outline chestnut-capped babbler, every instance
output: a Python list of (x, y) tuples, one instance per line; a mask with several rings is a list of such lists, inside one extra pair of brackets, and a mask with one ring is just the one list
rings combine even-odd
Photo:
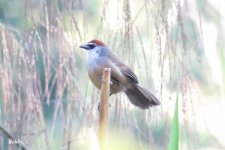
[(120, 60), (119, 60), (117, 56), (113, 54), (111, 50), (102, 42), (98, 40), (93, 40), (85, 44), (80, 46), (80, 48), (86, 49), (87, 53), (87, 66), (88, 74), (91, 80), (95, 86), (99, 89), (101, 88), (102, 78), (102, 76), (104, 68), (111, 68), (111, 76), (110, 95), (120, 92), (125, 92), (129, 99), (132, 104), (143, 109), (146, 109), (150, 107), (155, 106), (160, 104), (159, 100), (150, 92), (146, 89), (139, 86), (138, 84), (138, 80), (136, 76), (131, 69)]

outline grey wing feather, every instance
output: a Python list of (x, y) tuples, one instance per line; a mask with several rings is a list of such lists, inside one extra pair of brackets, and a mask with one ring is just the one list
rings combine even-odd
[(111, 61), (117, 66), (119, 67), (122, 73), (132, 81), (135, 83), (139, 83), (137, 77), (129, 67), (122, 63), (118, 57), (113, 54), (111, 54), (110, 57)]
[(122, 66), (124, 67), (121, 67), (121, 72), (135, 83), (139, 83), (137, 77), (132, 71), (131, 69), (126, 66)]

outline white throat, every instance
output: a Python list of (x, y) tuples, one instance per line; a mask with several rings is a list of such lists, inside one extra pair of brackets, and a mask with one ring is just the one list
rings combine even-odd
[(89, 50), (87, 50), (87, 67), (90, 69), (94, 69), (92, 68), (97, 67), (97, 63), (100, 58), (99, 54), (100, 54), (101, 47), (97, 46), (93, 49)]
[(93, 61), (99, 58), (100, 49), (101, 48), (97, 46), (93, 49), (89, 50), (87, 50), (87, 61)]

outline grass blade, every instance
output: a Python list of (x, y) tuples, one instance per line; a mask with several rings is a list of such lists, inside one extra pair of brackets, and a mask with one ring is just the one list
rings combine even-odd
[(178, 150), (179, 148), (179, 122), (178, 109), (179, 111), (178, 104), (178, 92), (177, 95), (176, 100), (176, 104), (173, 120), (170, 134), (169, 143), (168, 150)]

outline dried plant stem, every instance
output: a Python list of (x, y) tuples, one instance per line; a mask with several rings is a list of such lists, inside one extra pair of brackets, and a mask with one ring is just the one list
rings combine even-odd
[(98, 134), (100, 150), (105, 150), (107, 149), (106, 144), (107, 140), (107, 135), (108, 113), (108, 107), (109, 107), (108, 103), (110, 88), (110, 84), (111, 68), (105, 68), (103, 72), (103, 76), (101, 90), (101, 99), (100, 104), (99, 121), (99, 132)]

